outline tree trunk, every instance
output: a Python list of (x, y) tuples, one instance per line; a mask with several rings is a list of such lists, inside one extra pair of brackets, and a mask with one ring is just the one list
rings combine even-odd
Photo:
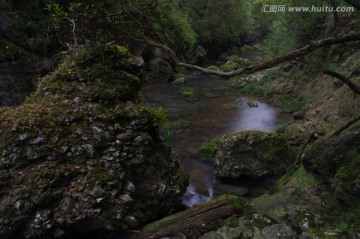
[(194, 228), (213, 222), (217, 219), (227, 217), (236, 212), (241, 212), (246, 205), (246, 199), (232, 195), (225, 195), (220, 197), (199, 205), (193, 207), (150, 224), (145, 227), (135, 239), (154, 239), (159, 238), (178, 232), (188, 229)]
[(301, 48), (290, 51), (283, 55), (260, 63), (242, 68), (234, 71), (228, 72), (217, 71), (211, 70), (194, 65), (180, 62), (176, 55), (174, 51), (165, 45), (154, 42), (144, 37), (144, 41), (153, 47), (157, 47), (162, 49), (168, 52), (173, 60), (177, 66), (192, 70), (197, 70), (205, 74), (210, 74), (226, 78), (232, 77), (245, 74), (250, 74), (258, 71), (267, 69), (275, 66), (282, 63), (308, 54), (321, 47), (329, 46), (342, 43), (360, 40), (360, 31), (355, 33), (351, 33), (341, 37), (335, 38), (332, 37), (315, 41), (311, 41), (309, 44)]

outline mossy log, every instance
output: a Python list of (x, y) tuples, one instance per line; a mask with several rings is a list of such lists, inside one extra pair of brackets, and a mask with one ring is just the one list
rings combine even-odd
[(234, 213), (240, 213), (246, 205), (246, 199), (232, 195), (225, 195), (210, 201), (193, 207), (181, 212), (175, 214), (150, 224), (145, 227), (136, 238), (139, 239), (154, 239), (163, 237), (167, 235), (182, 231), (188, 229), (196, 227), (212, 222), (217, 219), (224, 218)]

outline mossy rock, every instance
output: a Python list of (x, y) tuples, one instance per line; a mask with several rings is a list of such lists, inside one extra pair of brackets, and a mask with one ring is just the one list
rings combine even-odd
[(293, 162), (294, 156), (289, 145), (284, 138), (277, 134), (273, 133), (268, 133), (256, 131), (244, 131), (236, 133), (223, 136), (220, 141), (214, 165), (215, 173), (218, 177), (225, 178), (235, 178), (248, 177), (254, 179), (258, 179), (269, 176), (282, 174), (285, 170), (290, 162)]
[(232, 55), (232, 56), (227, 57), (228, 61), (236, 63), (238, 68), (243, 68), (241, 67), (249, 66), (250, 64), (250, 63), (247, 59), (241, 58), (240, 57), (236, 55)]
[[(349, 165), (353, 164), (357, 165), (356, 161), (358, 156), (358, 152), (360, 139), (360, 130), (353, 130), (355, 131), (345, 132), (337, 137), (328, 137), (318, 141), (313, 144), (309, 148), (306, 152), (303, 160), (305, 168), (308, 170), (316, 171), (320, 172), (324, 175), (333, 177), (337, 172), (338, 170), (342, 170), (338, 173), (344, 175), (349, 168)], [(353, 163), (353, 158), (355, 160)]]
[(223, 65), (220, 66), (220, 69), (225, 72), (230, 72), (235, 70), (239, 68), (239, 66), (234, 62), (229, 61), (227, 62)]
[(181, 199), (188, 181), (177, 159), (172, 155), (170, 147), (164, 143), (159, 134), (158, 119), (151, 109), (136, 103), (139, 99), (141, 85), (136, 71), (132, 69), (129, 63), (130, 55), (124, 47), (115, 46), (94, 50), (85, 50), (73, 56), (69, 56), (63, 64), (50, 75), (41, 80), (37, 92), (27, 98), (23, 104), (16, 108), (1, 108), (0, 121), (0, 199), (2, 203), (0, 207), (0, 237), (6, 239), (17, 237), (22, 238), (49, 238), (62, 231), (69, 235), (75, 231), (89, 231), (101, 228), (112, 229), (121, 229), (138, 228), (154, 219), (168, 214)]

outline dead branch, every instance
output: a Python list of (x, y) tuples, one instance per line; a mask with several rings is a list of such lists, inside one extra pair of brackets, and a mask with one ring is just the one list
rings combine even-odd
[(295, 165), (298, 165), (301, 161), (302, 156), (303, 158), (303, 154), (306, 148), (310, 142), (314, 140), (315, 136), (315, 132), (311, 132), (308, 136), (296, 158), (295, 163)]
[(331, 137), (335, 137), (339, 135), (342, 132), (360, 120), (360, 116), (357, 117), (349, 121), (344, 125), (335, 131), (331, 136)]
[(360, 32), (356, 33), (350, 33), (342, 37), (337, 37), (328, 38), (310, 42), (309, 44), (301, 48), (290, 51), (283, 55), (260, 63), (249, 66), (244, 67), (240, 69), (234, 71), (228, 72), (217, 71), (211, 70), (194, 65), (180, 62), (176, 55), (174, 51), (165, 45), (157, 43), (145, 37), (144, 36), (144, 40), (148, 45), (162, 49), (169, 53), (172, 59), (177, 66), (192, 70), (197, 70), (205, 74), (209, 74), (219, 76), (224, 78), (228, 78), (244, 74), (250, 74), (258, 71), (267, 69), (275, 66), (282, 63), (293, 59), (299, 57), (304, 56), (308, 54), (321, 47), (329, 46), (342, 43), (360, 40)]
[(354, 93), (359, 94), (360, 94), (360, 87), (352, 82), (349, 78), (346, 77), (339, 73), (329, 70), (324, 70), (323, 73), (324, 74), (332, 76), (338, 79), (348, 86)]

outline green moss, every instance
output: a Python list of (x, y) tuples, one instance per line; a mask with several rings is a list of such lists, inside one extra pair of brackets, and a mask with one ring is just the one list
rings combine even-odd
[(267, 97), (272, 95), (275, 93), (275, 89), (273, 85), (270, 83), (269, 83), (262, 81), (257, 81), (253, 82), (244, 86), (241, 90), (243, 92), (249, 94), (261, 96), (267, 96)]
[(247, 199), (243, 197), (239, 197), (234, 195), (226, 195), (226, 196), (229, 200), (232, 207), (238, 212), (243, 211), (245, 207), (247, 204)]
[(296, 188), (302, 189), (303, 188), (310, 188), (315, 186), (316, 184), (317, 186), (317, 181), (313, 174), (309, 172), (307, 172), (303, 166), (300, 166), (293, 175), (291, 175), (289, 180), (288, 181), (287, 186), (292, 186)]
[[(271, 71), (263, 76), (260, 80), (256, 81), (253, 81), (246, 85), (242, 84), (241, 91), (245, 93), (254, 95), (263, 96), (269, 97), (276, 93), (276, 89), (272, 83), (272, 81), (279, 77), (279, 75), (278, 71)], [(241, 82), (243, 81), (238, 81)]]
[(219, 139), (213, 139), (208, 142), (203, 144), (200, 148), (200, 152), (203, 153), (211, 154), (213, 155), (218, 151), (219, 147), (219, 141), (220, 143)]
[(228, 60), (237, 64), (237, 67), (244, 67), (250, 65), (249, 61), (247, 59), (241, 58), (240, 57), (236, 55), (231, 55), (233, 56), (230, 56), (227, 58)]
[(186, 97), (192, 97), (194, 93), (192, 89), (184, 89), (182, 93), (183, 96)]
[(252, 98), (249, 98), (247, 104), (249, 107), (258, 107), (259, 106), (256, 101)]
[(289, 112), (294, 112), (299, 110), (303, 107), (303, 103), (297, 99), (286, 99), (278, 102), (277, 105), (281, 108)]
[(219, 71), (219, 67), (215, 66), (210, 66), (206, 68), (209, 70), (215, 71)]
[(235, 70), (238, 69), (238, 65), (236, 63), (230, 62), (232, 63), (228, 63), (220, 66), (220, 69), (225, 72), (230, 72)]
[(182, 76), (192, 75), (190, 74), (192, 73), (188, 70), (182, 67), (176, 67), (175, 69), (176, 73)]
[(100, 97), (103, 99), (108, 100), (116, 99), (118, 95), (118, 91), (114, 88), (107, 88), (109, 89), (104, 89), (101, 93)]
[(345, 153), (345, 161), (343, 166), (339, 168), (335, 175), (335, 178), (343, 180), (350, 181), (357, 177), (360, 173), (360, 157), (359, 153), (355, 150), (350, 150)]
[(222, 205), (221, 201), (228, 201), (232, 207), (233, 207), (236, 212), (240, 212), (243, 211), (246, 205), (247, 201), (247, 199), (243, 197), (239, 197), (234, 195), (223, 195), (219, 197), (211, 200), (207, 202), (200, 204), (181, 212), (168, 216), (150, 224), (149, 224), (143, 228), (142, 232), (146, 233), (151, 232), (152, 229), (158, 227), (162, 225), (165, 227), (168, 225), (170, 225), (172, 221), (176, 221), (180, 218), (183, 218), (185, 214), (186, 215), (195, 215), (199, 212), (202, 212), (204, 208), (210, 208), (215, 206), (213, 205)]

